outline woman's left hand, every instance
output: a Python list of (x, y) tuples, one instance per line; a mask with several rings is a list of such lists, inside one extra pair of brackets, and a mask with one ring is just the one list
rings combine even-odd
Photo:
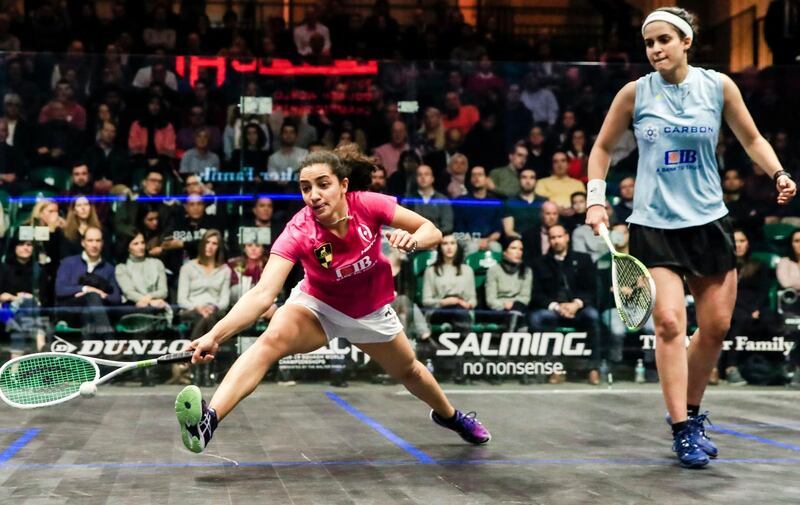
[(385, 235), (390, 245), (398, 249), (408, 252), (416, 250), (417, 241), (409, 231), (398, 228), (390, 232), (386, 232)]
[(789, 203), (796, 193), (796, 184), (789, 176), (781, 175), (776, 182), (776, 188), (778, 192), (777, 203), (783, 205)]

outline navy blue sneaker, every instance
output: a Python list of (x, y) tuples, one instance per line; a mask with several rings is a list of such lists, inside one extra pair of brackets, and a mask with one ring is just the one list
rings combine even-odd
[(431, 410), (430, 417), (436, 424), (454, 431), (460, 435), (462, 439), (470, 443), (478, 445), (488, 443), (491, 439), (491, 435), (487, 429), (476, 419), (476, 412), (471, 412), (464, 414), (456, 410), (454, 419), (445, 419), (438, 415), (435, 411)]
[(201, 453), (209, 443), (217, 426), (217, 416), (215, 411), (207, 406), (198, 387), (191, 385), (183, 389), (176, 398), (175, 405), (176, 414), (181, 430), (181, 438), (186, 448), (194, 453)]
[[(707, 411), (697, 416), (688, 418), (689, 427), (697, 432), (695, 439), (695, 441), (711, 459), (718, 458), (718, 449), (714, 442), (707, 436), (704, 428), (704, 424), (707, 420), (711, 425), (711, 423), (708, 417), (709, 412)], [(672, 426), (672, 421), (671, 417), (667, 412), (665, 419), (668, 425)]]
[(681, 465), (685, 468), (701, 468), (707, 465), (710, 460), (708, 456), (697, 442), (697, 432), (690, 423), (685, 429), (674, 435), (673, 450), (677, 455)]

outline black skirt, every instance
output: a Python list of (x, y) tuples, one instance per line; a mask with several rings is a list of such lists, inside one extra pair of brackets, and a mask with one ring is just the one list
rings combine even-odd
[(629, 225), (630, 245), (630, 253), (648, 267), (666, 267), (674, 270), (683, 275), (702, 277), (720, 274), (735, 268), (736, 264), (734, 235), (732, 221), (727, 215), (719, 219), (703, 225), (678, 229), (660, 229), (634, 224)]

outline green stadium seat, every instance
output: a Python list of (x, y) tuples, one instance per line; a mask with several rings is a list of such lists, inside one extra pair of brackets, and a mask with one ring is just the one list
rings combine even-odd
[(488, 251), (478, 251), (468, 255), (465, 261), (474, 271), (476, 287), (480, 287), (485, 283), (486, 273), (490, 267), (498, 263), (502, 260), (502, 254), (497, 252), (486, 250)]
[(58, 167), (41, 167), (32, 170), (29, 175), (29, 179), (34, 186), (44, 188), (53, 189), (57, 191), (62, 191), (68, 189), (71, 177), (68, 170)]
[(751, 252), (751, 258), (764, 264), (773, 270), (777, 267), (778, 262), (780, 261), (781, 255), (775, 253), (769, 252)]
[(413, 267), (413, 275), (416, 277), (422, 276), (426, 268), (434, 263), (436, 259), (436, 251), (424, 250), (415, 253), (414, 252), (412, 265)]
[(799, 228), (790, 224), (782, 223), (774, 223), (770, 224), (765, 224), (762, 228), (765, 242), (768, 244), (770, 251), (784, 255), (788, 254), (789, 250), (788, 240), (792, 233)]

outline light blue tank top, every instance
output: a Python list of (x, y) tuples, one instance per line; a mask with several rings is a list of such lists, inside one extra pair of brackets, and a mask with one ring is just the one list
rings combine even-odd
[(666, 82), (657, 71), (637, 79), (633, 123), (639, 154), (633, 212), (627, 222), (655, 228), (674, 229), (703, 225), (725, 216), (728, 212), (724, 203), (715, 154), (723, 110), (723, 86), (720, 74), (715, 71), (690, 66), (686, 79), (677, 85)]

